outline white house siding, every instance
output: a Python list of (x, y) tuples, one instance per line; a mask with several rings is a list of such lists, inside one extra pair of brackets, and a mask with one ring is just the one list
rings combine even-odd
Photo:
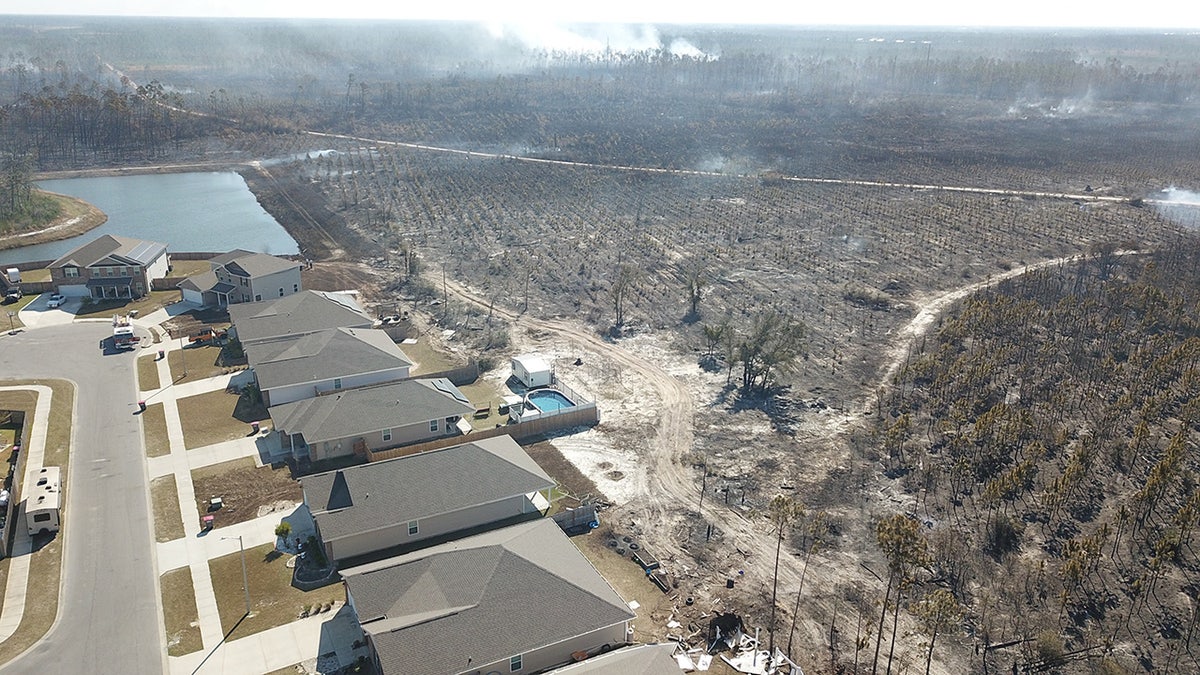
[(409, 518), (404, 514), (394, 514), (401, 521), (387, 527), (342, 538), (325, 541), (330, 558), (341, 560), (401, 545), (414, 544), (434, 537), (491, 523), (529, 513), (533, 505), (524, 495), (518, 495), (504, 500), (418, 520), (419, 534), (411, 536), (407, 533)]
[(290, 295), (303, 289), (299, 267), (275, 273), (251, 280), (251, 290), (256, 297), (261, 296), (262, 300), (269, 300)]
[(164, 278), (168, 275), (169, 259), (169, 255), (165, 252), (146, 268), (146, 273), (147, 287), (143, 292), (149, 292), (149, 283), (156, 279)]
[[(566, 665), (572, 661), (571, 654), (577, 651), (598, 652), (603, 645), (608, 644), (614, 649), (626, 643), (627, 639), (627, 623), (622, 623), (542, 648), (522, 655), (522, 667), (519, 673), (536, 673), (555, 666)], [(500, 661), (478, 668), (478, 672), (489, 673), (496, 671), (506, 674), (510, 672), (509, 659), (513, 654)]]

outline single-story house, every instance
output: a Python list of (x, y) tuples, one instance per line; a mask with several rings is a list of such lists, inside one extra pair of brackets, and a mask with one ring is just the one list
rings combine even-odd
[(551, 519), (537, 519), (342, 571), (348, 601), (371, 647), (376, 670), (386, 675), (451, 675), (463, 673), (538, 673), (572, 662), (573, 652), (599, 653), (626, 644), (634, 613)]
[(401, 547), (410, 551), (452, 533), (499, 524), (507, 520), (544, 512), (549, 506), (548, 493), (556, 484), (509, 435), (491, 438), (379, 462), (373, 462), (301, 478), (305, 502), (311, 512), (328, 559), (341, 561)]
[(48, 265), (56, 292), (73, 297), (90, 297), (96, 299), (132, 299), (144, 296), (151, 290), (152, 281), (166, 276), (170, 267), (166, 244), (106, 234), (65, 254)]
[(551, 675), (681, 675), (681, 668), (672, 655), (678, 646), (673, 643), (654, 643), (628, 646), (617, 650), (590, 657), (583, 661), (550, 671)]
[(512, 374), (527, 388), (545, 387), (551, 384), (553, 377), (552, 369), (548, 362), (541, 356), (531, 354), (514, 357), (511, 361)]
[(301, 263), (266, 254), (237, 249), (208, 260), (211, 270), (189, 277), (179, 284), (183, 300), (194, 304), (223, 307), (232, 304), (282, 297), (301, 291)]
[(314, 461), (419, 443), (462, 433), (458, 424), (475, 410), (469, 399), (448, 380), (442, 378), (405, 380), (366, 387), (338, 391), (269, 408), (275, 430), (284, 435), (283, 445), (296, 458)]
[(348, 389), (408, 378), (412, 363), (385, 332), (377, 329), (334, 328), (317, 332), (262, 339), (245, 346), (247, 357), (266, 406), (274, 406), (312, 397), (325, 392)]
[(374, 322), (349, 294), (312, 291), (301, 291), (284, 297), (254, 302), (229, 305), (229, 313), (232, 324), (233, 336), (247, 346), (256, 341), (283, 336), (307, 334), (335, 328), (371, 328)]

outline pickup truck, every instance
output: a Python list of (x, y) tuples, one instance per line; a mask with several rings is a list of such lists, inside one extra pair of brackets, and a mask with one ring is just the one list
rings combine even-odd
[(211, 342), (218, 342), (224, 340), (227, 336), (227, 329), (220, 329), (206, 328), (198, 332), (194, 333), (189, 336), (189, 343), (194, 344), (203, 344)]

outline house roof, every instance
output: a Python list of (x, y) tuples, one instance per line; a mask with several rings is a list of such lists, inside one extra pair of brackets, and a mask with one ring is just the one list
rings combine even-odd
[(222, 264), (232, 274), (252, 278), (256, 278), (291, 269), (297, 269), (301, 266), (299, 262), (293, 261), (262, 253), (245, 253)]
[(677, 645), (669, 643), (658, 643), (631, 646), (589, 658), (584, 661), (550, 671), (549, 675), (680, 675), (681, 669), (672, 655)]
[(465, 672), (631, 620), (635, 615), (551, 519), (539, 519), (474, 536), (342, 572), (363, 629), (371, 635), (383, 672), (410, 675), (441, 675)]
[(49, 268), (58, 268), (69, 266), (86, 268), (99, 265), (148, 266), (165, 253), (167, 246), (161, 243), (106, 234), (67, 253), (50, 264)]
[(203, 292), (213, 290), (219, 281), (215, 273), (210, 270), (186, 278), (176, 286), (179, 288), (187, 290)]
[(384, 331), (370, 328), (335, 328), (316, 332), (265, 339), (253, 342), (245, 348), (249, 364), (253, 368), (260, 388), (264, 390), (299, 384), (328, 381), (337, 378), (347, 378), (357, 375), (384, 371), (411, 366), (411, 362)]
[(304, 477), (301, 481), (307, 504), (317, 522), (324, 541), (330, 541), (391, 525), (453, 512), (554, 487), (555, 483), (509, 435), (495, 437), (414, 455)]
[(370, 328), (373, 321), (348, 294), (311, 291), (302, 291), (282, 297), (259, 302), (234, 304), (229, 307), (230, 318), (235, 327), (238, 338), (243, 344), (274, 337), (304, 334), (337, 327)]
[(290, 434), (301, 434), (308, 444), (341, 439), (428, 421), (467, 414), (474, 411), (474, 406), (454, 385), (444, 378), (407, 380), (341, 391), (271, 407), (269, 411), (275, 428)]
[(513, 363), (519, 363), (528, 372), (549, 372), (551, 368), (548, 362), (542, 356), (535, 354), (527, 354), (512, 358)]

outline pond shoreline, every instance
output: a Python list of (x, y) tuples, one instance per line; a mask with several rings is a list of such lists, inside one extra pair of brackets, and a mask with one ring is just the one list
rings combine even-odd
[(0, 237), (0, 250), (6, 250), (46, 243), (75, 237), (102, 225), (108, 220), (107, 214), (88, 202), (71, 196), (43, 190), (38, 190), (65, 202), (64, 214), (47, 226), (43, 228)]

